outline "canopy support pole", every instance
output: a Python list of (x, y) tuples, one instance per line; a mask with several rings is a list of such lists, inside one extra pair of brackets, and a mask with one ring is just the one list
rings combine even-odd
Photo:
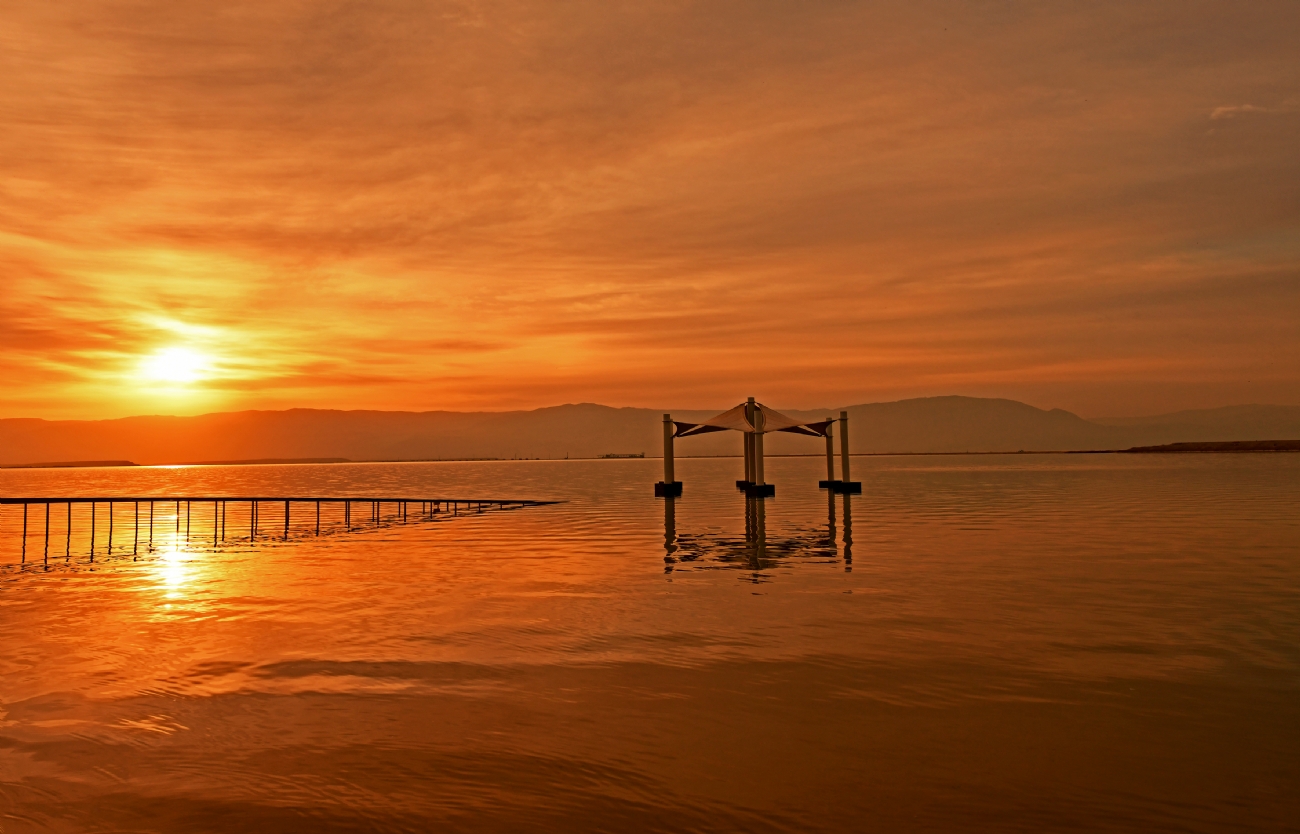
[(747, 435), (750, 439), (751, 448), (752, 482), (745, 490), (747, 496), (761, 498), (775, 496), (775, 486), (765, 483), (764, 460), (764, 440), (765, 418), (761, 410), (753, 405), (753, 398), (750, 398), (750, 421), (755, 430)]
[(682, 493), (682, 483), (675, 480), (674, 441), (675, 427), (670, 414), (666, 413), (663, 416), (663, 435), (664, 449), (663, 453), (664, 473), (664, 480), (655, 484), (655, 496), (668, 498), (679, 497)]
[(861, 493), (861, 482), (851, 481), (848, 421), (848, 411), (841, 411), (839, 420), (840, 424), (841, 466), (842, 479), (835, 490), (842, 493)]
[(827, 418), (829, 423), (826, 427), (825, 434), (825, 447), (827, 471), (826, 479), (819, 482), (819, 487), (833, 492), (840, 481), (835, 478), (834, 451), (834, 440), (832, 430), (835, 418)]
[[(748, 431), (742, 431), (742, 445), (744, 460), (744, 472), (742, 480), (737, 481), (736, 485), (738, 490), (745, 491), (755, 482), (754, 461), (754, 447), (753, 434)], [(749, 397), (744, 407), (745, 419), (750, 425), (754, 424), (755, 398)]]

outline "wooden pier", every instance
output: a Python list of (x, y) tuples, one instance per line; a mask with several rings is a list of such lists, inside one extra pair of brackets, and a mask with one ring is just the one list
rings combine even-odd
[[(20, 561), (26, 563), (29, 538), (36, 532), (41, 538), (41, 559), (50, 558), (52, 512), (57, 525), (61, 514), (64, 554), (65, 559), (73, 554), (74, 529), (81, 525), (91, 561), (97, 553), (97, 537), (104, 535), (103, 554), (114, 554), (114, 534), (119, 536), (116, 554), (139, 554), (142, 544), (149, 553), (154, 547), (155, 537), (171, 533), (172, 543), (209, 542), (215, 547), (228, 540), (251, 542), (261, 539), (289, 540), (291, 535), (310, 536), (367, 529), (393, 524), (424, 521), (560, 503), (555, 501), (496, 499), (317, 496), (67, 496), (59, 497), (0, 497), (0, 523), (7, 521), (5, 507), (22, 507)], [(269, 534), (261, 513), (270, 507), (274, 524)], [(158, 510), (162, 507), (164, 526), (159, 527)], [(121, 527), (128, 528), (124, 545)], [(228, 521), (234, 528), (228, 537)]]

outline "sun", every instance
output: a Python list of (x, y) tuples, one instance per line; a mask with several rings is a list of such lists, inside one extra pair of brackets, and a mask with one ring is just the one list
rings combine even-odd
[(210, 360), (202, 354), (188, 348), (172, 347), (159, 350), (143, 360), (141, 368), (142, 376), (148, 380), (181, 384), (193, 383), (203, 378), (210, 365)]

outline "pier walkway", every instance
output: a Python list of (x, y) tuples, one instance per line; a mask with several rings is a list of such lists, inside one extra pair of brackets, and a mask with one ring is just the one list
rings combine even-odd
[[(97, 540), (103, 542), (103, 555), (152, 552), (157, 536), (174, 543), (209, 542), (215, 547), (226, 541), (288, 540), (293, 536), (310, 536), (367, 529), (399, 523), (430, 521), (467, 514), (549, 505), (558, 501), (506, 499), (377, 497), (369, 496), (50, 496), (44, 497), (0, 497), (0, 529), (12, 528), (18, 533), (17, 507), (21, 507), (21, 544), (13, 555), (26, 563), (30, 539), (38, 537), (41, 559), (49, 560), (51, 541), (55, 542), (56, 556), (72, 557), (74, 538), (78, 539), (77, 554), (82, 553), (82, 540), (92, 562), (97, 552)], [(57, 553), (60, 538), (64, 546), (62, 554)]]

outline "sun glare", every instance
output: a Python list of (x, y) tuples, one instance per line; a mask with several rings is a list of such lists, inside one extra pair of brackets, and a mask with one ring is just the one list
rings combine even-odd
[(142, 365), (142, 375), (147, 379), (155, 381), (183, 384), (192, 383), (201, 379), (209, 366), (209, 360), (198, 352), (185, 348), (167, 348), (158, 351), (145, 359)]

